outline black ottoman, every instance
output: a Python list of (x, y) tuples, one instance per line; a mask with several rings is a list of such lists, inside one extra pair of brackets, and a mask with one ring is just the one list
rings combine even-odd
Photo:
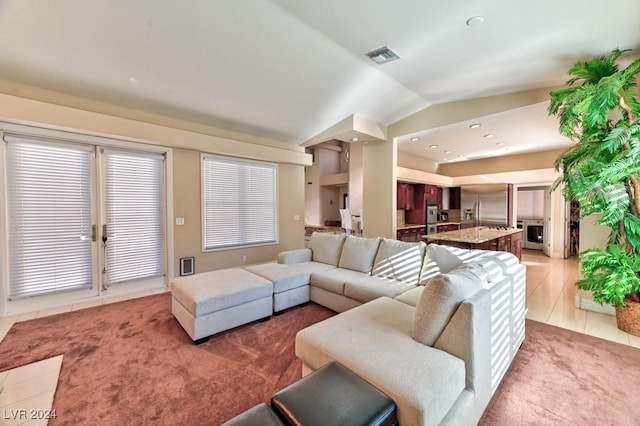
[(223, 424), (223, 426), (284, 426), (276, 414), (271, 410), (269, 406), (264, 403), (261, 403), (236, 416)]
[(317, 426), (347, 425), (351, 426), (364, 425), (396, 425), (396, 405), (389, 397), (350, 370), (336, 362), (332, 362), (285, 388), (274, 395), (271, 400), (271, 407), (285, 423), (293, 425)]

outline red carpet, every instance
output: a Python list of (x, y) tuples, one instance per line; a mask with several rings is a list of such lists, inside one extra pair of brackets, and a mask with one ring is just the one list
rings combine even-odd
[[(172, 425), (216, 425), (261, 401), (267, 401), (271, 394), (300, 377), (300, 362), (295, 357), (293, 349), (295, 333), (306, 326), (332, 316), (333, 312), (314, 304), (290, 310), (263, 323), (253, 323), (216, 336), (203, 345), (195, 347), (170, 313), (170, 295), (163, 294), (15, 324), (0, 345), (0, 371), (59, 354), (65, 354), (54, 404), (58, 417), (52, 424), (87, 425), (163, 424)], [(640, 423), (640, 368), (640, 350), (527, 320), (527, 338), (481, 421), (482, 425), (552, 425), (581, 424), (631, 425)]]
[(294, 355), (294, 336), (300, 329), (334, 315), (332, 311), (314, 304), (292, 309), (265, 322), (253, 323), (213, 337), (206, 343), (195, 346), (171, 314), (169, 294), (162, 294), (15, 324), (0, 345), (0, 371), (59, 354), (65, 354), (53, 406), (59, 418), (49, 424), (80, 425), (132, 425), (137, 424), (196, 425), (215, 425), (262, 401), (267, 401), (273, 393), (301, 377), (301, 363)]
[(624, 345), (534, 321), (526, 320), (526, 339), (491, 402), (479, 424), (488, 426), (501, 425), (617, 425), (623, 426), (640, 424), (640, 349)]

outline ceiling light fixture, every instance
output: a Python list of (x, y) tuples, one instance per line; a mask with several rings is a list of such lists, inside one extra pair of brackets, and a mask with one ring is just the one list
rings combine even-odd
[(429, 148), (433, 149), (438, 148), (438, 145), (430, 145)]
[(413, 137), (409, 140), (412, 141), (417, 141), (421, 139), (418, 137)]
[(451, 150), (447, 150), (443, 152), (446, 154), (450, 154), (453, 152)]
[(358, 142), (359, 139), (356, 137), (352, 137), (351, 140), (351, 142)]
[(131, 76), (129, 79), (129, 82), (132, 84), (137, 84), (138, 82), (138, 81), (135, 77)]
[(494, 137), (494, 134), (486, 134), (482, 137), (486, 138), (490, 138)]
[(503, 142), (497, 142), (496, 145), (501, 146), (506, 144)]
[(471, 124), (469, 127), (473, 129), (481, 127), (481, 124), (477, 123), (473, 123), (475, 124)]
[(379, 65), (401, 58), (398, 55), (386, 46), (383, 47), (364, 54), (372, 60)]

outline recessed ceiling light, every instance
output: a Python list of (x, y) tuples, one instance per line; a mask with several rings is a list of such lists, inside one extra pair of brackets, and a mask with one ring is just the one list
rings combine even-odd
[(438, 148), (438, 145), (430, 145), (429, 148), (433, 149)]
[(482, 25), (484, 21), (484, 18), (481, 16), (472, 16), (474, 17), (470, 17), (466, 22), (466, 25), (472, 27), (474, 27)]
[(413, 141), (417, 141), (421, 139), (418, 137), (413, 137), (409, 140)]
[(137, 84), (138, 82), (138, 80), (134, 77), (133, 76), (129, 78), (130, 83), (133, 84)]
[(446, 154), (450, 154), (453, 152), (451, 150), (447, 150), (443, 152)]
[(358, 142), (358, 138), (356, 137), (352, 137), (351, 140), (351, 142)]
[(486, 134), (482, 137), (486, 138), (490, 138), (494, 137), (494, 134)]
[(481, 127), (481, 124), (477, 123), (473, 123), (475, 124), (471, 124), (469, 127), (473, 129)]
[(496, 145), (501, 146), (506, 144), (503, 142), (497, 142)]

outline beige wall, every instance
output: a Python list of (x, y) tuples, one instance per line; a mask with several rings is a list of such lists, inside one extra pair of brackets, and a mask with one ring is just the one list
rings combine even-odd
[(364, 146), (363, 193), (363, 228), (365, 237), (379, 236), (389, 238), (396, 238), (396, 221), (397, 217), (396, 206), (397, 152), (395, 139), (389, 141), (370, 143)]
[(546, 151), (520, 154), (453, 163), (442, 163), (439, 167), (437, 173), (448, 176), (454, 177), (476, 175), (502, 173), (515, 171), (545, 169), (553, 168), (555, 161), (565, 149), (558, 149)]
[[(297, 146), (274, 142), (251, 143), (254, 137), (245, 134), (240, 140), (214, 136), (216, 129), (208, 128), (206, 133), (192, 131), (64, 106), (0, 93), (0, 120), (8, 122), (110, 137), (174, 148), (173, 189), (172, 193), (174, 216), (167, 219), (174, 231), (173, 260), (174, 270), (177, 275), (179, 258), (189, 256), (196, 257), (196, 270), (199, 272), (242, 264), (242, 256), (247, 256), (247, 263), (273, 260), (279, 251), (304, 247), (304, 166), (311, 164), (311, 157)], [(270, 246), (202, 253), (201, 247), (200, 172), (200, 151), (279, 163), (279, 244)], [(173, 217), (185, 217), (185, 226), (175, 226)], [(300, 220), (294, 221), (294, 215), (298, 215)], [(202, 129), (198, 124), (195, 128)]]

